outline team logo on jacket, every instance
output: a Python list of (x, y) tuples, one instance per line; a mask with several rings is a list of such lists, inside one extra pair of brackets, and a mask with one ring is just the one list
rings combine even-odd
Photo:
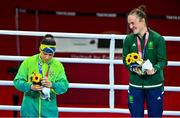
[(148, 44), (148, 49), (153, 49), (154, 45), (153, 47), (153, 42), (151, 40)]

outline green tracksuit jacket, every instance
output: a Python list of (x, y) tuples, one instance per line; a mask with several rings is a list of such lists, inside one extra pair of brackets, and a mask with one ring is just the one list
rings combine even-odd
[[(145, 55), (144, 60), (145, 60), (149, 59), (153, 65), (153, 67), (158, 71), (153, 75), (144, 75), (140, 76), (137, 74), (133, 72), (131, 72), (129, 68), (130, 68), (128, 64), (127, 66), (125, 59), (127, 55), (128, 54), (134, 52), (138, 53), (137, 35), (136, 35), (132, 33), (128, 35), (127, 36), (124, 41), (123, 44), (123, 62), (125, 66), (129, 69), (130, 77), (130, 83), (128, 83), (132, 86), (140, 88), (152, 88), (157, 87), (163, 85), (164, 80), (163, 69), (167, 64), (166, 50), (166, 46), (164, 38), (161, 35), (154, 31), (150, 29), (149, 30), (149, 36), (148, 41), (146, 45), (145, 51)], [(141, 49), (143, 49), (144, 48), (145, 36), (144, 36), (141, 41)]]
[(13, 82), (14, 82), (14, 86), (19, 90), (25, 93), (24, 94), (24, 95), (21, 107), (21, 116), (24, 117), (58, 117), (58, 112), (56, 98), (56, 94), (62, 94), (66, 92), (68, 88), (68, 82), (66, 78), (66, 76), (63, 65), (57, 60), (53, 58), (49, 61), (49, 65), (48, 78), (52, 83), (52, 87), (50, 93), (50, 99), (41, 99), (40, 94), (40, 92), (31, 90), (31, 88), (30, 88), (32, 83), (30, 77), (31, 76), (33, 72), (35, 72), (39, 73), (39, 70), (38, 61), (42, 64), (42, 68), (43, 74), (44, 77), (48, 69), (48, 64), (43, 62), (41, 59), (39, 54), (37, 54), (24, 60), (20, 67), (16, 76)]

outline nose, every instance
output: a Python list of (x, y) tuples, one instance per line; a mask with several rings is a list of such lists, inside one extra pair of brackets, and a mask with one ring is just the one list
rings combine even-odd
[(45, 59), (47, 60), (51, 58), (50, 57), (49, 55), (45, 55)]
[(46, 58), (49, 58), (51, 56), (47, 55), (46, 54)]
[(133, 27), (133, 25), (131, 24), (129, 24), (130, 29), (134, 28)]

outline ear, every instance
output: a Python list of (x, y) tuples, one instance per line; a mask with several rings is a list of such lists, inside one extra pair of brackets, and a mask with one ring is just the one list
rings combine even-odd
[(139, 21), (141, 22), (145, 22), (145, 19), (144, 18), (140, 18)]
[(39, 47), (39, 53), (43, 52), (42, 51)]

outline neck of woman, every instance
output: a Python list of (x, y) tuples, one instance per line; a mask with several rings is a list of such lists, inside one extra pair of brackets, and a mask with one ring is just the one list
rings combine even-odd
[(148, 30), (147, 27), (146, 27), (142, 29), (138, 35), (141, 39)]

